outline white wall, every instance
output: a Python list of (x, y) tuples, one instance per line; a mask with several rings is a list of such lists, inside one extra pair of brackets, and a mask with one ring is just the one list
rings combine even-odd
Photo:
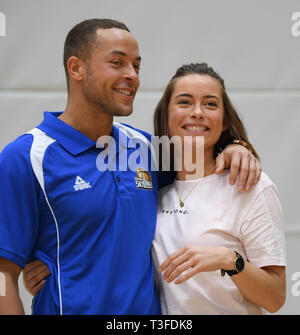
[[(183, 1), (170, 0), (158, 1), (132, 0), (128, 1), (80, 0), (49, 1), (41, 0), (0, 0), (0, 11), (6, 15), (6, 37), (0, 37), (0, 150), (10, 141), (42, 120), (42, 110), (63, 110), (66, 102), (65, 83), (62, 61), (63, 43), (68, 30), (82, 20), (95, 17), (106, 17), (118, 19), (126, 23), (139, 42), (142, 57), (141, 88), (135, 102), (135, 114), (122, 121), (152, 132), (152, 113), (164, 87), (178, 66), (193, 61), (209, 63), (223, 76), (230, 96), (245, 122), (250, 138), (262, 158), (263, 167), (279, 188), (285, 216), (288, 260), (287, 277), (287, 302), (279, 314), (300, 314), (300, 298), (292, 295), (292, 274), (300, 271), (299, 253), (300, 247), (300, 222), (298, 208), (300, 196), (298, 174), (299, 159), (300, 95), (300, 37), (295, 37), (291, 34), (292, 14), (300, 11), (299, 0), (280, 1), (268, 0), (241, 1), (237, 0)], [(21, 286), (26, 313), (30, 313), (30, 298)]]

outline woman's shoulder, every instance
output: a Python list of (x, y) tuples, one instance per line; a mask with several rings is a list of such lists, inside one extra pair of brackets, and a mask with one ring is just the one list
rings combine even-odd
[(251, 197), (249, 198), (255, 197), (259, 194), (265, 190), (269, 188), (273, 188), (277, 193), (278, 191), (277, 187), (269, 175), (264, 171), (262, 171), (260, 178), (256, 185), (252, 186), (253, 187), (249, 190), (251, 191), (246, 191), (238, 192), (238, 181), (239, 175), (234, 185), (230, 185), (229, 182), (229, 176), (230, 172), (231, 171), (227, 170), (218, 176), (219, 182), (222, 186), (225, 191), (225, 188), (228, 192), (236, 194), (240, 194), (244, 196), (245, 197)]
[(275, 186), (276, 188), (276, 186), (269, 175), (266, 172), (262, 171), (260, 178), (257, 184), (258, 188), (259, 188), (263, 189), (268, 187), (271, 186)]
[(278, 189), (276, 185), (272, 180), (271, 178), (266, 172), (262, 171), (260, 178), (256, 185), (255, 185), (252, 187), (253, 191), (252, 190), (253, 194), (252, 196), (256, 198), (256, 197), (260, 195), (269, 193), (270, 192), (274, 194), (278, 197), (279, 195)]

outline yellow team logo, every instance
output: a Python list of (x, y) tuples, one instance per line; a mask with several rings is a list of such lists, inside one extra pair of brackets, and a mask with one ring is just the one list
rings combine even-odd
[(147, 189), (151, 190), (153, 189), (152, 184), (151, 177), (150, 173), (142, 168), (137, 168), (136, 172), (137, 176), (136, 178), (135, 176), (136, 187), (140, 189)]

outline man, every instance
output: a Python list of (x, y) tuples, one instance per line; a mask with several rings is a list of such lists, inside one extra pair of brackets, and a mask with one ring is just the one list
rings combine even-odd
[[(104, 150), (95, 145), (98, 138), (111, 135), (116, 141), (116, 157), (122, 155), (118, 148), (124, 148), (128, 158), (135, 148), (129, 138), (140, 137), (146, 142), (150, 140), (150, 135), (130, 127), (113, 122), (113, 116), (126, 116), (131, 114), (133, 101), (139, 85), (139, 69), (141, 60), (137, 42), (124, 24), (117, 21), (106, 19), (92, 19), (78, 24), (68, 33), (64, 50), (64, 64), (67, 78), (68, 92), (67, 105), (63, 113), (45, 113), (45, 120), (36, 128), (7, 145), (0, 156), (0, 180), (3, 191), (0, 195), (0, 272), (5, 275), (6, 294), (0, 297), (0, 314), (20, 314), (24, 312), (19, 296), (17, 281), (20, 273), (29, 259), (40, 259), (46, 264), (52, 274), (34, 301), (32, 314), (160, 314), (160, 306), (154, 286), (153, 267), (150, 251), (155, 229), (158, 181), (157, 172), (151, 170), (150, 165), (143, 167), (142, 174), (137, 171), (99, 171), (96, 167), (97, 156)], [(227, 165), (233, 164), (231, 177), (234, 183), (239, 166), (243, 171), (239, 183), (250, 185), (259, 177), (260, 169), (250, 153), (242, 146), (229, 146), (220, 156), (218, 162), (219, 173)], [(148, 189), (137, 187), (136, 178), (146, 178), (152, 181)]]

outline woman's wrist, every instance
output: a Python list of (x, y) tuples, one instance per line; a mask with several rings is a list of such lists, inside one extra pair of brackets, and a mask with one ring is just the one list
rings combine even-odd
[(235, 268), (236, 260), (236, 254), (233, 250), (226, 247), (222, 247), (222, 258), (220, 266), (221, 269), (228, 270), (232, 270)]

